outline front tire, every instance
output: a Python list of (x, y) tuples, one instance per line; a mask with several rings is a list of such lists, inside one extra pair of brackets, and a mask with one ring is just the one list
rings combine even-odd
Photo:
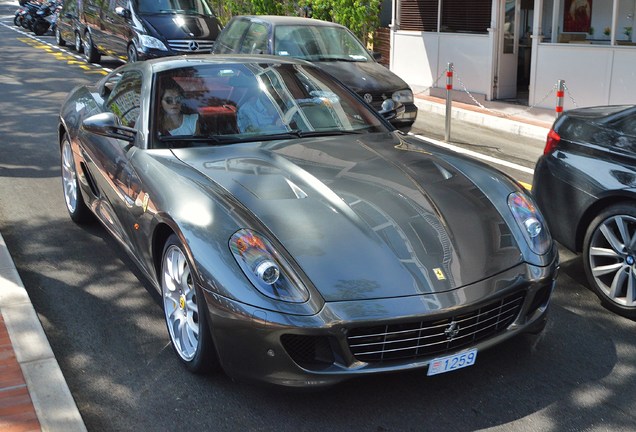
[(62, 138), (61, 153), (61, 159), (62, 177), (64, 198), (69, 215), (73, 221), (79, 224), (89, 222), (92, 218), (90, 211), (85, 202), (80, 189), (75, 162), (73, 156), (71, 145), (68, 135), (64, 134)]
[(206, 304), (200, 288), (196, 283), (191, 266), (184, 252), (184, 248), (176, 235), (172, 234), (168, 239), (163, 251), (161, 269), (161, 279), (163, 306), (165, 319), (172, 346), (181, 362), (193, 373), (204, 373), (218, 368), (218, 361), (208, 326)]
[(636, 206), (628, 204), (618, 204), (608, 208), (598, 215), (589, 225), (584, 242), (583, 261), (586, 274), (590, 286), (606, 308), (618, 314), (631, 319), (636, 319)]
[(61, 34), (58, 26), (56, 26), (55, 33), (55, 39), (58, 46), (64, 46), (66, 45), (66, 41), (63, 38)]
[(45, 34), (49, 27), (48, 23), (46, 23), (36, 22), (33, 26), (33, 31), (36, 36), (41, 36)]
[(79, 32), (75, 32), (75, 48), (76, 52), (81, 53), (83, 53), (84, 49), (83, 42), (81, 38), (81, 36)]
[(86, 32), (84, 40), (84, 53), (86, 60), (90, 63), (98, 63), (101, 59), (101, 55), (96, 47), (93, 42), (90, 32)]
[(133, 63), (138, 61), (139, 59), (138, 53), (134, 45), (134, 43), (130, 43), (128, 47), (127, 52), (128, 63)]

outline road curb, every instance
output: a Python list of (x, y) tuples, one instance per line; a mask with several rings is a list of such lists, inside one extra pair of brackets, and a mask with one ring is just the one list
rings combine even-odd
[(83, 432), (87, 431), (76, 404), (73, 398), (28, 295), (15, 266), (2, 235), (0, 233), (0, 311), (8, 332), (16, 358), (23, 374), (32, 402), (43, 432)]

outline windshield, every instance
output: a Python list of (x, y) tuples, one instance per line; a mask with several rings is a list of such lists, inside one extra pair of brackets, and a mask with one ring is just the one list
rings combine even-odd
[(151, 127), (155, 141), (152, 146), (156, 148), (184, 146), (204, 146), (239, 142), (323, 135), (336, 135), (387, 131), (385, 124), (372, 109), (359, 101), (353, 93), (335, 81), (325, 72), (311, 66), (288, 64), (213, 64), (174, 69), (157, 74), (153, 88), (153, 120)]
[(360, 41), (348, 30), (342, 27), (298, 25), (276, 26), (274, 34), (274, 49), (276, 55), (295, 57), (311, 61), (358, 61), (362, 62), (373, 61), (371, 57)]
[(136, 0), (138, 8), (138, 12), (141, 14), (157, 14), (161, 13), (168, 14), (180, 13), (189, 14), (195, 14), (209, 16), (214, 16), (214, 14), (206, 1), (202, 0)]

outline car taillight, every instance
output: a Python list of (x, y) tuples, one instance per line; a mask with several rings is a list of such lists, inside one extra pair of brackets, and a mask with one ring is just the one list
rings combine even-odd
[(547, 155), (556, 149), (561, 139), (559, 135), (552, 129), (551, 129), (548, 134), (543, 154)]

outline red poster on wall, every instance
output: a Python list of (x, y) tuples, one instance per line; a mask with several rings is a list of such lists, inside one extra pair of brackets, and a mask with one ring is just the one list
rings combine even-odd
[(563, 32), (589, 32), (591, 24), (592, 0), (565, 0)]

